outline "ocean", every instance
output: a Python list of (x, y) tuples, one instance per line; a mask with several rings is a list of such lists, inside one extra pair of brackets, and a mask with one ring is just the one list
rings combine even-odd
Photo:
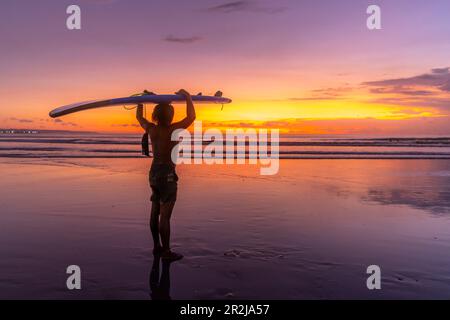
[[(148, 224), (151, 204), (148, 171), (152, 160), (142, 157), (140, 150), (141, 135), (77, 133), (43, 133), (0, 136), (0, 293), (2, 299), (232, 299), (449, 299), (450, 293), (450, 139), (445, 137), (281, 136), (279, 170), (276, 175), (262, 176), (258, 165), (186, 164), (176, 166), (179, 177), (177, 201), (172, 218), (171, 247), (185, 256), (181, 261), (160, 267), (161, 261), (152, 254), (152, 241)], [(78, 265), (82, 273), (82, 290), (66, 290), (67, 266)], [(382, 290), (367, 290), (368, 266), (380, 266)]]
[[(280, 135), (279, 152), (280, 159), (309, 159), (313, 158), (336, 159), (450, 159), (450, 137), (440, 136), (421, 137), (355, 136), (350, 135), (330, 136)], [(34, 134), (0, 134), (0, 157), (17, 158), (141, 158), (141, 136), (137, 134), (68, 133), (38, 133)]]

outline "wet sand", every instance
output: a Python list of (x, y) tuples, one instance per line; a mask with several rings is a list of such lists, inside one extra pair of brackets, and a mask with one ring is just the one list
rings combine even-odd
[[(179, 167), (179, 195), (173, 218), (172, 236), (174, 249), (184, 254), (186, 258), (165, 269), (165, 279), (170, 281), (170, 293), (166, 282), (158, 285), (156, 269), (150, 282), (151, 271), (154, 261), (148, 223), (150, 206), (147, 176), (149, 161), (141, 159), (57, 159), (49, 160), (1, 159), (0, 164), (1, 179), (0, 184), (0, 298), (123, 299), (144, 299), (169, 297), (177, 299), (311, 299), (450, 298), (450, 162), (446, 160), (281, 160), (278, 176), (260, 176), (258, 166), (220, 166), (196, 165)], [(366, 267), (373, 264), (380, 265), (382, 272), (382, 290), (370, 292), (366, 287)], [(82, 291), (66, 290), (66, 267), (72, 264), (80, 265), (82, 272)]]

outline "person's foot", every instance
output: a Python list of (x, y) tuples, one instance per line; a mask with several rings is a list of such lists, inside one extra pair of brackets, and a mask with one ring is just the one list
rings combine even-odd
[(180, 260), (183, 258), (183, 255), (176, 253), (170, 250), (167, 250), (162, 253), (161, 257), (163, 260), (172, 262)]
[(162, 246), (158, 245), (160, 246), (155, 246), (153, 250), (153, 254), (156, 255), (161, 255), (163, 253), (163, 249)]

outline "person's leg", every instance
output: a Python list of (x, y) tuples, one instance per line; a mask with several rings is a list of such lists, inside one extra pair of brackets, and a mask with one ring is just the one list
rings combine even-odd
[(160, 231), (162, 243), (162, 259), (174, 261), (179, 260), (184, 257), (183, 256), (174, 252), (170, 250), (170, 220), (175, 203), (175, 201), (171, 201), (173, 202), (161, 203), (160, 208)]
[(160, 206), (160, 215), (159, 228), (161, 239), (163, 250), (163, 251), (167, 251), (170, 250), (170, 220), (175, 203), (176, 202), (168, 202), (166, 203), (161, 203)]
[(160, 234), (159, 228), (160, 210), (160, 206), (159, 202), (153, 201), (152, 204), (151, 214), (150, 221), (150, 228), (152, 235), (152, 236), (154, 243), (154, 253), (158, 253), (161, 251)]

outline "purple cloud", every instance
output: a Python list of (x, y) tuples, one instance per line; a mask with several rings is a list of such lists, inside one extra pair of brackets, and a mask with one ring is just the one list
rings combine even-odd
[(450, 91), (450, 68), (436, 68), (431, 70), (431, 73), (426, 73), (421, 75), (410, 77), (404, 78), (388, 79), (377, 81), (371, 81), (362, 83), (362, 85), (373, 87), (395, 88), (414, 87), (420, 86), (423, 87), (427, 87), (441, 90), (442, 91)]
[(54, 119), (53, 122), (61, 125), (66, 126), (78, 127), (78, 124), (71, 122), (66, 122), (61, 119), (57, 118), (58, 119)]
[(245, 12), (264, 13), (268, 14), (272, 14), (281, 13), (287, 9), (280, 7), (272, 7), (262, 6), (254, 1), (250, 0), (241, 0), (237, 1), (227, 2), (219, 5), (213, 6), (208, 8), (208, 11), (213, 12), (222, 13)]
[(9, 120), (21, 123), (33, 123), (34, 121), (30, 119), (19, 119), (14, 117), (10, 117), (12, 118), (9, 118)]
[(437, 74), (444, 74), (449, 73), (450, 68), (448, 67), (446, 68), (436, 68), (432, 69), (432, 73)]
[(370, 92), (376, 94), (398, 94), (414, 96), (429, 96), (434, 95), (437, 93), (436, 92), (428, 90), (416, 90), (409, 88), (408, 88), (400, 86), (396, 87), (379, 87), (370, 89)]
[(140, 125), (136, 124), (113, 124), (110, 126), (115, 127), (121, 127), (125, 128), (130, 127), (140, 127)]
[(164, 36), (163, 41), (174, 43), (189, 44), (197, 42), (203, 40), (203, 38), (198, 36), (186, 37), (178, 37), (171, 35), (169, 35), (165, 37)]
[(289, 98), (289, 100), (294, 101), (315, 101), (330, 100), (334, 100), (343, 99), (346, 93), (347, 93), (354, 89), (350, 87), (340, 87), (336, 88), (327, 88), (317, 89), (310, 91), (310, 95), (306, 97), (297, 97)]

